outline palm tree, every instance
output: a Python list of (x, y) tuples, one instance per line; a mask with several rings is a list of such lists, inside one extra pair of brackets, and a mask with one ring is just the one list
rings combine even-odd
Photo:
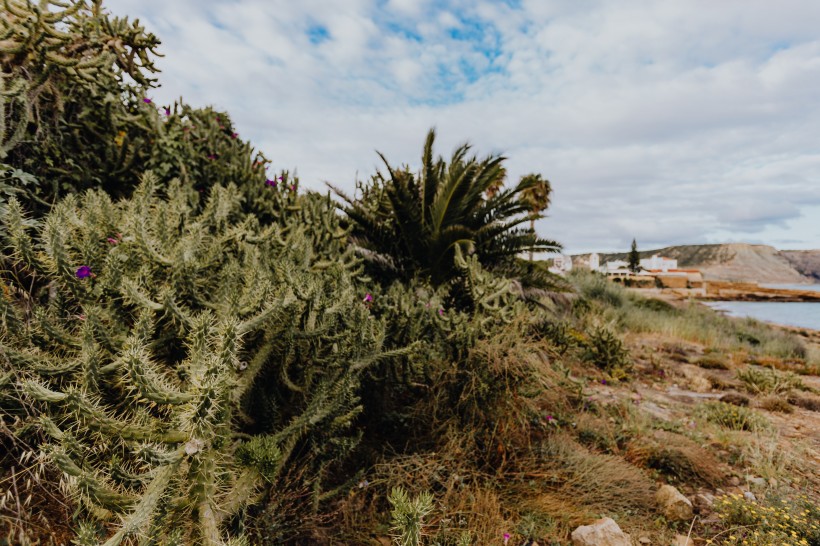
[[(535, 222), (538, 218), (541, 212), (547, 209), (551, 203), (551, 196), (552, 190), (550, 182), (537, 173), (532, 173), (521, 177), (521, 183), (528, 185), (522, 192), (521, 199), (529, 206), (532, 213), (531, 220), (531, 230), (535, 232)], [(533, 249), (530, 249), (529, 260), (533, 262)]]
[(354, 200), (333, 187), (334, 192), (346, 203), (341, 207), (350, 220), (353, 241), (379, 273), (388, 277), (410, 278), (417, 275), (429, 277), (435, 285), (447, 282), (457, 274), (454, 264), (455, 247), (459, 246), (468, 253), (474, 253), (484, 267), (510, 269), (523, 250), (556, 251), (561, 248), (559, 243), (538, 238), (532, 228), (520, 227), (533, 217), (532, 206), (522, 198), (533, 182), (523, 180), (513, 188), (502, 187), (506, 176), (503, 156), (492, 155), (482, 159), (469, 155), (471, 148), (467, 143), (455, 149), (449, 162), (433, 154), (435, 131), (431, 129), (425, 141), (420, 172), (414, 175), (408, 167), (394, 168), (381, 153), (387, 174), (378, 173), (365, 185), (358, 185), (362, 195)]

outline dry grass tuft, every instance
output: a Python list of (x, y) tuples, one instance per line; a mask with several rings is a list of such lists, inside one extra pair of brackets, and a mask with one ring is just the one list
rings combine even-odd
[(703, 356), (695, 360), (693, 363), (698, 366), (705, 369), (713, 369), (726, 370), (730, 369), (729, 361), (725, 355), (716, 353), (712, 353)]
[(655, 486), (652, 480), (641, 470), (616, 456), (591, 452), (565, 434), (556, 434), (547, 439), (541, 447), (541, 456), (545, 462), (542, 466), (554, 473), (556, 477), (549, 483), (555, 494), (571, 500), (576, 504), (591, 508), (604, 509), (611, 513), (620, 513), (640, 511), (645, 512), (653, 510)]
[(810, 411), (820, 412), (820, 397), (811, 395), (799, 395), (793, 394), (787, 397), (788, 402), (793, 405)]
[(710, 486), (714, 486), (722, 482), (725, 475), (718, 460), (708, 451), (687, 437), (666, 431), (656, 431), (652, 437), (636, 438), (627, 447), (625, 458), (632, 463), (642, 467), (657, 470), (663, 474), (668, 480), (687, 484), (698, 483)]
[(759, 401), (758, 406), (762, 409), (775, 412), (790, 414), (794, 412), (793, 406), (786, 400), (779, 396), (767, 396)]

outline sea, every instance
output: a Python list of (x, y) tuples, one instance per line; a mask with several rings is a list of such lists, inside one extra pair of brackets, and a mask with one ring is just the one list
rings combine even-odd
[[(759, 302), (737, 301), (708, 302), (709, 307), (723, 312), (730, 316), (741, 317), (750, 317), (761, 321), (796, 327), (820, 330), (820, 302)], [(820, 291), (820, 285), (788, 284), (761, 284), (765, 287), (801, 290)]]

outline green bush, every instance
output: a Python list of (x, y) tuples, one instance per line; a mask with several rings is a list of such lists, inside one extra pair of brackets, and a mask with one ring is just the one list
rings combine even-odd
[(160, 106), (150, 99), (157, 70), (153, 63), (160, 41), (136, 22), (111, 16), (102, 8), (102, 1), (65, 3), (53, 1), (35, 3), (18, 0), (4, 0), (5, 14), (0, 20), (0, 209), (12, 192), (38, 217), (63, 195), (99, 187), (115, 198), (130, 195), (143, 172), (151, 169), (163, 182), (176, 178), (206, 193), (213, 185), (264, 185), (266, 159), (238, 136), (228, 115), (208, 108), (198, 110), (182, 103)]
[(718, 499), (715, 504), (715, 510), (721, 520), (718, 529), (711, 530), (707, 544), (766, 546), (776, 544), (783, 544), (791, 546), (820, 546), (820, 505), (803, 495), (794, 499), (774, 498), (759, 502), (750, 502), (739, 495), (729, 495)]
[(759, 368), (748, 366), (743, 369), (737, 371), (736, 376), (744, 385), (749, 392), (755, 394), (768, 394), (772, 393), (777, 394), (787, 393), (796, 390), (805, 390), (806, 386), (798, 376), (790, 372), (782, 373), (772, 369)]
[[(7, 232), (2, 278), (5, 287), (0, 310), (6, 334), (0, 340), (3, 372), (14, 371), (22, 388), (40, 413), (24, 420), (24, 425), (39, 424), (46, 435), (45, 450), (62, 473), (85, 518), (123, 522), (105, 545), (117, 545), (127, 536), (142, 532), (163, 543), (221, 544), (237, 522), (231, 517), (259, 497), (265, 483), (274, 482), (284, 467), (298, 459), (317, 499), (333, 468), (356, 443), (358, 434), (350, 428), (362, 408), (358, 391), (362, 374), (382, 357), (383, 325), (373, 318), (351, 276), (358, 261), (323, 263), (308, 232), (334, 225), (332, 208), (324, 223), (287, 230), (276, 224), (264, 227), (241, 210), (241, 195), (235, 187), (214, 186), (207, 200), (199, 205), (196, 193), (176, 182), (168, 186), (166, 197), (159, 196), (155, 177), (147, 175), (132, 199), (114, 203), (101, 191), (64, 199), (35, 230), (27, 226), (20, 205), (12, 199), (2, 220)], [(97, 544), (95, 526), (83, 524), (80, 535)], [(308, 204), (322, 201), (304, 197)]]
[(541, 177), (524, 177), (514, 188), (502, 189), (506, 174), (501, 156), (490, 156), (482, 160), (468, 154), (471, 148), (464, 144), (454, 152), (449, 162), (432, 154), (435, 134), (431, 129), (424, 145), (421, 171), (416, 174), (405, 168), (394, 168), (381, 156), (388, 173), (378, 173), (366, 184), (358, 184), (359, 197), (353, 198), (338, 190), (333, 190), (345, 203), (343, 209), (352, 225), (353, 243), (360, 247), (375, 274), (386, 280), (408, 280), (420, 275), (428, 278), (436, 285), (446, 284), (459, 275), (454, 259), (457, 248), (475, 255), (483, 267), (500, 269), (512, 277), (526, 277), (527, 283), (549, 288), (556, 285), (555, 276), (537, 268), (525, 268), (517, 256), (524, 251), (553, 252), (560, 249), (560, 243), (539, 238), (532, 227), (520, 227), (539, 217), (542, 205), (534, 205), (531, 196)]
[(717, 401), (710, 401), (702, 404), (698, 409), (699, 413), (708, 421), (728, 429), (742, 431), (758, 431), (766, 429), (770, 426), (768, 422), (764, 417), (754, 410), (744, 407)]
[(588, 334), (583, 355), (585, 359), (608, 373), (617, 376), (622, 376), (631, 371), (632, 367), (628, 349), (624, 345), (622, 340), (608, 328), (599, 326), (592, 329)]

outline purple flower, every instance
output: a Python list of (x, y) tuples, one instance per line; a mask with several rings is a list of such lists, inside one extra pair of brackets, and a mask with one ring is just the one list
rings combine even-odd
[(88, 266), (80, 266), (76, 271), (76, 276), (81, 279), (83, 279), (92, 276), (92, 272), (90, 267)]
[(554, 419), (555, 418), (551, 415), (547, 415), (546, 418), (547, 421), (550, 422), (548, 421), (553, 421)]
[(234, 139), (236, 139), (238, 137), (238, 133), (235, 132), (231, 134), (231, 138)]
[(293, 184), (290, 186), (290, 190), (295, 192), (296, 190), (296, 186), (297, 185)]
[(505, 546), (508, 543), (511, 537), (512, 536), (508, 533), (504, 533), (503, 537)]
[(267, 179), (265, 183), (268, 186), (272, 187), (276, 187), (277, 185), (277, 183), (275, 179)]
[(608, 382), (604, 379), (602, 379), (601, 382), (602, 385), (606, 385), (607, 383)]
[(372, 296), (370, 293), (367, 293), (363, 299), (364, 304), (365, 303), (369, 303), (373, 301), (373, 297)]
[(217, 156), (214, 154), (209, 154), (207, 157), (207, 159), (211, 160), (215, 160)]
[(152, 104), (152, 100), (151, 99), (146, 97), (147, 98), (143, 98), (143, 102), (147, 104)]
[(443, 316), (444, 312), (444, 309), (443, 308), (439, 308), (438, 311), (439, 316)]
[(168, 107), (164, 107), (164, 112), (166, 116), (170, 116), (171, 114), (170, 108)]

